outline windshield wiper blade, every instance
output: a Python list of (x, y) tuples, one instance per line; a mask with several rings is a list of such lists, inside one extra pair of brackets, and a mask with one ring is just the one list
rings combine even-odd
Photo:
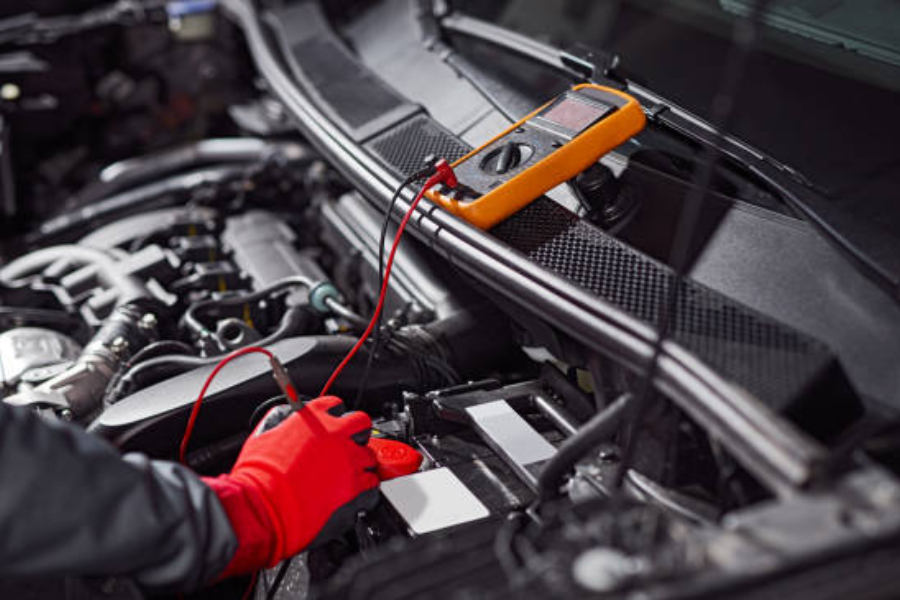
[(887, 292), (895, 302), (900, 302), (900, 240), (881, 230), (875, 224), (864, 223), (828, 198), (799, 172), (726, 133), (718, 134), (708, 122), (623, 75), (619, 56), (581, 46), (565, 50), (546, 44), (500, 26), (457, 12), (434, 17), (441, 32), (449, 32), (475, 39), (547, 67), (575, 82), (588, 82), (620, 88), (639, 99), (650, 122), (703, 145), (715, 148), (726, 159), (741, 166), (773, 188), (787, 205), (805, 219), (861, 273)]

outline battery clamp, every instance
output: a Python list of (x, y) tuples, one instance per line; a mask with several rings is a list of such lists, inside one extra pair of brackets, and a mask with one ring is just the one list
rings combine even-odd
[(593, 84), (580, 84), (540, 107), (495, 137), (451, 164), (459, 183), (456, 187), (438, 186), (426, 191), (427, 198), (479, 228), (487, 229), (520, 210), (549, 190), (574, 177), (596, 162), (602, 156), (642, 130), (646, 121), (643, 110), (634, 98), (618, 90)]

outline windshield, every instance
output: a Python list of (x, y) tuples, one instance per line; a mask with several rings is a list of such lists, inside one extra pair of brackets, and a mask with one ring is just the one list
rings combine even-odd
[[(900, 183), (900, 156), (896, 150), (900, 125), (900, 3), (893, 0), (795, 0), (773, 2), (765, 17), (760, 44), (745, 73), (736, 109), (738, 118), (730, 132), (777, 159), (797, 169), (836, 203), (851, 207), (855, 215), (900, 237), (900, 202), (896, 202)], [(751, 3), (745, 0), (625, 0), (617, 2), (514, 0), (489, 4), (470, 0), (453, 4), (466, 12), (563, 48), (579, 42), (620, 55), (623, 74), (704, 118), (709, 118), (710, 108), (730, 46), (734, 20), (746, 18)]]

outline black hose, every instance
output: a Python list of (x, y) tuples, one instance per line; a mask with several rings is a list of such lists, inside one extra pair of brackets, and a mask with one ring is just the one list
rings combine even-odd
[[(137, 365), (123, 376), (115, 389), (110, 391), (109, 402), (113, 403), (118, 401), (125, 393), (132, 393), (163, 378), (180, 374), (192, 369), (217, 363), (223, 357), (219, 356), (206, 357), (171, 355), (166, 355), (147, 360)], [(287, 309), (277, 329), (268, 336), (255, 342), (254, 345), (267, 346), (296, 333), (297, 329), (305, 322), (305, 315), (302, 307), (292, 307)]]
[(193, 349), (185, 343), (172, 340), (156, 341), (143, 348), (127, 361), (125, 365), (118, 371), (114, 375), (107, 386), (104, 393), (104, 406), (111, 404), (115, 401), (123, 377), (138, 364), (160, 354), (175, 354), (194, 355)]
[(203, 337), (215, 335), (210, 331), (196, 318), (196, 313), (209, 308), (216, 307), (238, 306), (265, 298), (279, 291), (294, 286), (303, 286), (309, 289), (313, 286), (314, 282), (305, 276), (299, 275), (294, 275), (282, 279), (260, 290), (251, 293), (206, 300), (191, 305), (184, 314), (183, 321), (186, 326), (199, 336)]
[[(282, 405), (289, 403), (287, 397), (283, 395), (278, 395), (264, 401), (255, 408), (250, 416), (248, 426), (251, 431), (254, 430), (267, 413), (273, 408)], [(301, 399), (306, 402), (309, 397), (305, 397)]]
[(633, 396), (627, 393), (622, 395), (601, 412), (597, 414), (581, 427), (576, 434), (566, 440), (558, 449), (556, 453), (543, 467), (538, 478), (538, 492), (540, 500), (545, 500), (557, 494), (562, 479), (586, 453), (601, 443), (610, 439), (617, 431), (620, 424), (629, 411), (633, 404)]
[(172, 340), (156, 341), (137, 352), (128, 362), (126, 366), (131, 367), (157, 355), (170, 354), (181, 354), (190, 355), (194, 354), (194, 350), (188, 345), (182, 342)]

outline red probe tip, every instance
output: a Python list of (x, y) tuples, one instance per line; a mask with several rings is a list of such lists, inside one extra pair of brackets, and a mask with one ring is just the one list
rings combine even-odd
[(436, 175), (438, 175), (438, 182), (450, 188), (456, 188), (458, 185), (458, 180), (452, 167), (445, 158), (441, 158), (436, 161), (434, 166)]
[(273, 354), (270, 359), (273, 376), (280, 389), (292, 404), (297, 404), (299, 400), (299, 396), (293, 383), (286, 369), (277, 357)]

